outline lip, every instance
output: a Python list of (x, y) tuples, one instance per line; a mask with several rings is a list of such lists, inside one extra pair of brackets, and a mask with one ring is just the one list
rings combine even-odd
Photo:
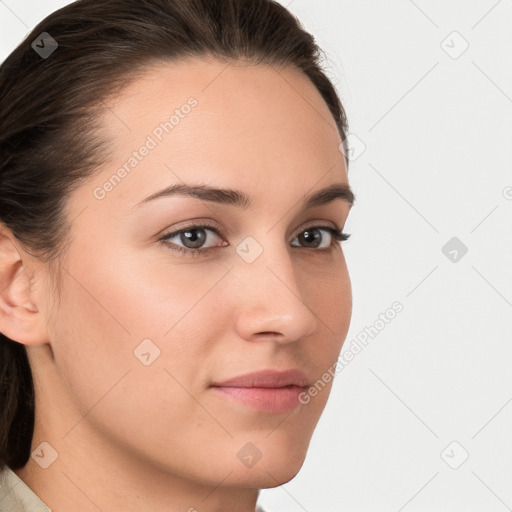
[(284, 371), (269, 369), (258, 371), (235, 377), (219, 383), (212, 383), (212, 386), (219, 387), (242, 387), (279, 388), (287, 386), (295, 386), (304, 387), (308, 385), (308, 378), (304, 373), (297, 369), (292, 369)]
[(248, 407), (261, 412), (274, 413), (286, 412), (301, 405), (299, 397), (307, 388), (308, 379), (304, 373), (296, 369), (281, 371), (269, 369), (238, 376), (219, 383), (211, 384), (211, 389), (225, 398), (237, 401)]

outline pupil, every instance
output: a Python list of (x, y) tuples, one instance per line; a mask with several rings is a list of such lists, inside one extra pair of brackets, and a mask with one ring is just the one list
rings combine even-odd
[[(188, 248), (198, 248), (204, 243), (205, 237), (203, 229), (192, 229), (192, 230), (183, 232), (181, 236), (182, 236), (182, 241), (186, 247), (188, 242), (193, 246)], [(312, 246), (316, 247), (320, 244), (320, 235), (318, 230), (306, 230), (300, 236), (305, 244), (315, 244)]]
[[(204, 235), (204, 230), (196, 229), (192, 229), (194, 230), (186, 231), (181, 236), (186, 238), (181, 240), (184, 244), (186, 246), (188, 245), (184, 242), (192, 242), (192, 247), (188, 248), (197, 248), (201, 246), (204, 241), (205, 237)], [(202, 235), (198, 236), (197, 233), (203, 233)]]
[[(302, 239), (306, 239), (306, 243), (315, 242), (315, 239), (318, 243), (319, 242), (320, 236), (318, 232), (318, 230), (308, 230), (303, 232)], [(318, 244), (315, 244), (314, 247), (318, 247)]]

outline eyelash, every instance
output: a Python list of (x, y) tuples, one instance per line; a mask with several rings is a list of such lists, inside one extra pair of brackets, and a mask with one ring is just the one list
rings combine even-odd
[[(158, 241), (162, 242), (171, 250), (193, 256), (203, 256), (211, 250), (217, 247), (202, 248), (192, 249), (180, 246), (167, 241), (170, 238), (188, 231), (207, 229), (212, 231), (219, 237), (223, 238), (216, 226), (205, 223), (198, 225), (191, 225), (169, 233), (164, 234)], [(329, 251), (334, 249), (336, 242), (348, 240), (351, 235), (343, 232), (330, 226), (322, 225), (310, 226), (297, 234), (299, 235), (305, 231), (319, 229), (328, 231), (332, 235), (333, 240), (329, 248), (319, 249), (319, 251)]]

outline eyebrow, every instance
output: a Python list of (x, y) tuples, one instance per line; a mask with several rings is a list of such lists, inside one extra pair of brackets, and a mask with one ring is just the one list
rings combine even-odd
[[(222, 189), (213, 187), (206, 185), (189, 185), (181, 183), (171, 185), (147, 197), (133, 208), (137, 208), (149, 202), (159, 198), (180, 195), (195, 197), (199, 199), (246, 209), (252, 205), (249, 196), (244, 192), (231, 189)], [(337, 199), (340, 199), (348, 203), (351, 208), (355, 200), (355, 195), (348, 184), (342, 183), (334, 183), (327, 187), (305, 196), (303, 210), (327, 204)]]

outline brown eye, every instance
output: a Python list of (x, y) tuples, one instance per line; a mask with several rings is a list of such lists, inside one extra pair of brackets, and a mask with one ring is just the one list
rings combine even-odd
[[(207, 247), (203, 247), (208, 239), (210, 238), (207, 233), (211, 232), (222, 240), (222, 237), (217, 228), (211, 225), (204, 224), (202, 225), (192, 225), (163, 235), (159, 240), (166, 245), (166, 247), (174, 251), (197, 257), (197, 256), (204, 255), (217, 247), (224, 247), (230, 244), (222, 245), (218, 243)], [(350, 236), (330, 226), (312, 226), (304, 230), (295, 238), (299, 240), (299, 247), (315, 249), (328, 250), (335, 247), (337, 242), (347, 240)], [(321, 232), (327, 232), (331, 237), (326, 237)], [(322, 247), (325, 238), (328, 243)], [(173, 242), (169, 240), (176, 238)]]
[[(215, 236), (220, 237), (218, 230), (214, 227), (209, 225), (192, 225), (163, 235), (159, 240), (164, 243), (172, 250), (198, 255), (208, 251), (214, 247), (219, 246), (219, 244), (204, 248), (203, 246), (207, 240), (212, 236), (208, 236), (208, 232), (212, 232)], [(169, 241), (174, 238), (176, 238), (176, 240), (172, 242)]]
[(303, 231), (296, 237), (302, 246), (308, 248), (319, 248), (320, 244), (324, 241), (325, 236), (320, 233), (323, 232), (328, 232), (331, 238), (331, 240), (321, 249), (327, 249), (334, 246), (339, 241), (345, 241), (351, 236), (329, 226), (312, 226)]

